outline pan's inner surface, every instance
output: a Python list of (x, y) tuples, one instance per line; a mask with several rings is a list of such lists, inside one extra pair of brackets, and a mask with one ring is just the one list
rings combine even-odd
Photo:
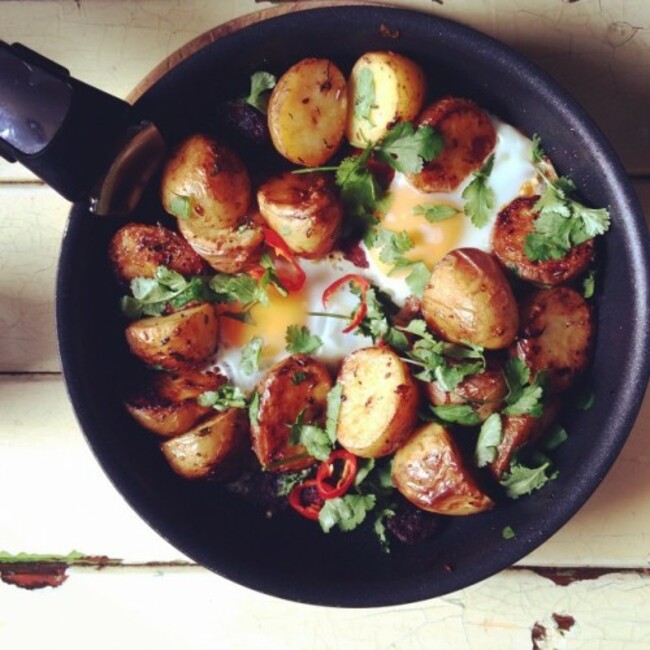
[[(436, 95), (450, 93), (467, 96), (528, 134), (538, 133), (560, 171), (574, 178), (586, 203), (610, 208), (614, 224), (599, 253), (602, 267), (598, 303), (598, 338), (593, 371), (596, 405), (590, 412), (571, 412), (565, 424), (572, 436), (556, 455), (560, 476), (543, 490), (479, 516), (450, 520), (435, 538), (419, 546), (395, 548), (389, 556), (381, 552), (374, 539), (360, 535), (322, 534), (316, 527), (289, 514), (269, 519), (212, 484), (191, 484), (172, 475), (158, 451), (157, 443), (142, 432), (120, 406), (118, 389), (130, 365), (106, 253), (109, 237), (125, 221), (93, 219), (82, 204), (73, 209), (60, 260), (57, 310), (60, 347), (65, 376), (80, 423), (103, 467), (139, 514), (188, 556), (226, 577), (263, 592), (298, 601), (337, 606), (378, 606), (416, 601), (465, 587), (517, 561), (546, 539), (576, 511), (602, 479), (624, 441), (640, 404), (648, 374), (648, 258), (645, 225), (622, 169), (604, 139), (581, 110), (543, 75), (502, 46), (462, 26), (421, 14), (378, 7), (352, 7), (299, 12), (257, 24), (212, 43), (167, 74), (138, 101), (138, 108), (174, 140), (197, 130), (220, 130), (215, 118), (218, 102), (245, 94), (251, 72), (264, 69), (278, 74), (302, 57), (331, 57), (346, 73), (357, 56), (372, 49), (393, 49), (413, 58), (425, 67)], [(133, 218), (144, 221), (167, 221), (158, 204), (156, 188), (152, 187)], [(508, 525), (516, 531), (516, 538), (505, 540), (501, 532)]]

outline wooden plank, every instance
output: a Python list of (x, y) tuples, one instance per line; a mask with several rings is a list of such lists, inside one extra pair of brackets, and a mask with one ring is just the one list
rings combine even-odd
[[(631, 174), (650, 173), (650, 118), (646, 109), (650, 102), (650, 6), (643, 0), (627, 0), (623, 14), (618, 0), (599, 0), (598, 4), (585, 2), (541, 3), (525, 7), (514, 0), (488, 0), (480, 3), (470, 0), (442, 3), (425, 0), (403, 0), (399, 6), (430, 12), (465, 23), (505, 42), (533, 60), (570, 91), (596, 120), (614, 145)], [(160, 0), (112, 2), (108, 0), (32, 2), (5, 0), (2, 4), (3, 40), (22, 42), (69, 68), (78, 78), (124, 98), (154, 67), (187, 42), (214, 26), (272, 4), (253, 0), (234, 0), (218, 3), (205, 0), (172, 1)], [(32, 178), (17, 166), (0, 161), (0, 180)]]
[[(150, 561), (163, 562), (187, 560), (142, 523), (122, 499), (103, 473), (80, 432), (59, 376), (26, 376), (0, 376), (0, 494), (21, 496), (4, 499), (0, 515), (0, 552), (68, 555), (71, 551), (122, 560), (128, 563)], [(650, 433), (650, 390), (637, 422), (623, 451), (610, 473), (589, 501), (572, 520), (545, 544), (519, 563), (528, 566), (646, 567), (650, 542), (650, 457), (647, 451), (647, 440)]]
[(0, 582), (0, 646), (14, 650), (86, 648), (101, 650), (137, 647), (145, 650), (210, 649), (248, 650), (255, 648), (293, 650), (346, 650), (360, 647), (411, 650), (439, 647), (472, 650), (570, 649), (619, 648), (645, 650), (650, 646), (650, 577), (641, 573), (607, 573), (592, 580), (579, 580), (563, 587), (531, 571), (506, 571), (478, 585), (441, 598), (398, 607), (350, 610), (308, 606), (267, 597), (231, 584), (198, 568), (153, 567), (137, 569), (70, 569), (68, 578), (60, 587), (28, 591)]

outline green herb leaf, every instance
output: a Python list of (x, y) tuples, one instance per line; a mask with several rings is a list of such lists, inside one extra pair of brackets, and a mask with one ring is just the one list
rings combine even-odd
[(305, 354), (310, 354), (316, 351), (323, 343), (321, 338), (312, 334), (307, 326), (291, 325), (287, 327), (285, 338), (287, 351), (292, 354), (302, 353)]
[(392, 325), (390, 318), (392, 313), (396, 313), (397, 309), (386, 294), (377, 290), (374, 286), (366, 291), (366, 302), (367, 310), (364, 318), (355, 332), (370, 337), (375, 343), (382, 340), (398, 350), (405, 350), (408, 346), (408, 340), (404, 334)]
[(291, 379), (293, 385), (299, 385), (305, 381), (309, 378), (309, 374), (301, 371), (297, 371), (292, 374)]
[(342, 531), (347, 532), (353, 530), (363, 522), (368, 512), (374, 508), (376, 501), (375, 495), (346, 494), (345, 496), (327, 500), (323, 506), (319, 514), (319, 522), (323, 531), (327, 534), (335, 525)]
[(252, 431), (255, 432), (259, 427), (259, 419), (260, 397), (259, 393), (254, 392), (250, 401), (248, 411), (249, 419)]
[(484, 422), (479, 433), (474, 455), (474, 460), (477, 467), (483, 467), (491, 463), (497, 458), (498, 452), (498, 448), (502, 441), (503, 437), (503, 433), (501, 417), (498, 413), (492, 413)]
[(371, 110), (375, 106), (376, 96), (375, 80), (372, 71), (368, 68), (363, 68), (358, 75), (356, 82), (356, 93), (354, 105), (354, 113), (357, 118), (365, 120), (372, 124), (370, 117)]
[(277, 492), (277, 496), (288, 496), (294, 487), (305, 480), (311, 474), (311, 467), (303, 470), (294, 472), (286, 472), (278, 473), (277, 478), (278, 485)]
[(470, 404), (432, 406), (431, 409), (434, 414), (443, 421), (455, 423), (467, 426), (473, 426), (481, 423), (480, 419)]
[(332, 450), (332, 445), (326, 432), (320, 427), (310, 424), (301, 424), (299, 428), (299, 433), (298, 442), (304, 445), (309, 455), (321, 461), (326, 461)]
[(385, 521), (395, 515), (395, 510), (391, 508), (383, 508), (376, 514), (373, 529), (380, 543), (382, 550), (387, 553), (390, 553), (390, 541), (388, 536)]
[(421, 171), (424, 163), (433, 159), (441, 153), (443, 146), (443, 139), (431, 126), (420, 126), (416, 130), (411, 122), (400, 122), (390, 129), (386, 135), (375, 147), (375, 155), (377, 159), (385, 162), (397, 171), (407, 174), (413, 174)]
[(252, 375), (259, 370), (260, 356), (263, 342), (263, 338), (257, 336), (250, 339), (250, 341), (242, 348), (240, 366), (242, 372), (246, 375)]
[(584, 298), (588, 300), (593, 297), (595, 293), (595, 289), (596, 277), (597, 274), (595, 269), (590, 269), (586, 275), (583, 280), (583, 294)]
[[(265, 271), (259, 282), (260, 288), (265, 291), (267, 287), (271, 284), (275, 287), (279, 294), (283, 297), (287, 296), (288, 292), (282, 283), (276, 271), (271, 255), (266, 251), (261, 257), (259, 263)], [(263, 304), (267, 304), (265, 300)]]
[(250, 93), (244, 100), (245, 102), (252, 106), (260, 112), (266, 115), (268, 107), (268, 97), (263, 94), (273, 89), (277, 83), (277, 79), (273, 74), (262, 71), (251, 74)]
[(503, 411), (504, 415), (513, 416), (528, 414), (534, 417), (540, 417), (543, 410), (543, 401), (544, 393), (543, 386), (545, 379), (544, 373), (539, 372), (532, 384), (529, 384), (530, 378), (530, 370), (520, 358), (511, 358), (505, 363), (504, 374), (509, 391), (506, 397), (506, 407)]
[(187, 220), (191, 215), (192, 202), (191, 197), (182, 195), (174, 194), (170, 201), (169, 208), (171, 213), (175, 216)]
[(332, 446), (335, 444), (337, 438), (336, 433), (338, 420), (342, 398), (342, 392), (343, 386), (340, 384), (335, 384), (329, 392), (327, 398), (326, 422), (325, 429)]
[(541, 137), (537, 134), (533, 134), (532, 139), (532, 146), (531, 159), (534, 164), (538, 164), (543, 162), (546, 157), (546, 154), (541, 144)]
[(499, 483), (506, 489), (506, 493), (508, 497), (515, 499), (521, 496), (532, 492), (542, 487), (550, 480), (556, 477), (557, 472), (550, 475), (546, 472), (551, 468), (551, 461), (547, 460), (537, 467), (529, 467), (514, 461), (510, 464), (509, 472), (503, 476)]
[(540, 445), (543, 450), (551, 451), (556, 449), (568, 440), (569, 435), (565, 428), (558, 424), (556, 424), (546, 431)]
[(413, 214), (417, 216), (422, 216), (430, 223), (437, 223), (448, 219), (458, 214), (458, 210), (451, 206), (443, 204), (419, 204), (413, 208)]
[(220, 412), (224, 411), (230, 408), (246, 408), (247, 404), (245, 395), (240, 388), (230, 383), (226, 383), (221, 386), (215, 391), (206, 391), (199, 395), (197, 399), (199, 405), (206, 407), (210, 407)]
[(215, 293), (219, 302), (223, 302), (228, 304), (235, 303), (239, 303), (245, 307), (249, 306), (257, 302), (268, 303), (268, 298), (264, 289), (250, 276), (244, 273), (232, 274), (219, 273), (213, 276), (209, 282), (210, 289)]
[(514, 530), (511, 526), (507, 526), (503, 528), (502, 533), (502, 537), (507, 540), (516, 538), (516, 534)]
[(491, 174), (494, 163), (494, 154), (491, 154), (480, 170), (474, 173), (471, 181), (462, 192), (462, 197), (464, 201), (464, 211), (474, 225), (478, 228), (485, 226), (488, 222), (495, 206), (496, 198), (493, 190), (488, 184), (488, 180)]

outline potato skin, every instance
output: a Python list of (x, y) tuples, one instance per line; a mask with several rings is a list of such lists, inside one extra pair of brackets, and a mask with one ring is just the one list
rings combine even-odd
[(418, 189), (425, 192), (453, 192), (473, 172), (478, 170), (496, 145), (496, 134), (488, 116), (479, 106), (469, 99), (453, 97), (444, 97), (425, 108), (418, 120), (418, 126), (428, 125), (435, 128), (442, 137), (444, 144), (443, 151), (435, 159), (424, 164), (422, 171), (409, 177), (410, 182)]
[(298, 256), (310, 259), (322, 258), (330, 252), (337, 242), (340, 233), (343, 216), (343, 205), (327, 176), (321, 173), (297, 174), (287, 172), (279, 176), (269, 179), (258, 189), (257, 196), (260, 213), (271, 229), (279, 233), (291, 250)]
[(416, 425), (419, 400), (419, 391), (406, 365), (392, 349), (383, 347), (372, 347), (358, 350), (347, 356), (342, 363), (337, 381), (343, 388), (337, 428), (337, 438), (341, 446), (360, 457), (375, 458), (391, 454), (402, 444)]
[(252, 422), (251, 429), (254, 451), (263, 468), (274, 471), (299, 470), (315, 463), (315, 459), (307, 454), (303, 445), (291, 445), (289, 441), (291, 428), (301, 413), (303, 422), (324, 426), (327, 406), (327, 396), (332, 386), (332, 379), (324, 365), (304, 354), (296, 354), (281, 361), (271, 368), (258, 387), (259, 405), (256, 422)]
[[(421, 67), (409, 58), (391, 51), (367, 52), (357, 60), (351, 71), (348, 82), (348, 113), (346, 131), (347, 138), (352, 146), (362, 148), (383, 138), (391, 127), (399, 121), (412, 121), (421, 111), (426, 93), (426, 78)], [(367, 112), (359, 110), (360, 103), (368, 99), (364, 96), (363, 79), (368, 74), (372, 75), (375, 91), (375, 95)]]
[(270, 96), (268, 108), (268, 123), (272, 142), (279, 153), (295, 164), (307, 166), (319, 166), (328, 161), (337, 151), (343, 138), (347, 113), (346, 79), (332, 61), (326, 59), (306, 58), (289, 68), (279, 79)]
[(567, 390), (579, 375), (587, 368), (593, 343), (595, 327), (591, 308), (582, 296), (570, 287), (561, 286), (542, 290), (536, 292), (523, 302), (521, 308), (519, 337), (511, 352), (523, 360), (530, 369), (533, 376), (544, 370), (552, 388), (557, 391)]
[(207, 360), (217, 350), (219, 327), (219, 320), (212, 304), (201, 304), (168, 315), (144, 318), (133, 322), (126, 328), (126, 339), (131, 352), (149, 365), (162, 367), (167, 370), (181, 370), (191, 368)]
[(516, 198), (499, 212), (492, 231), (491, 247), (494, 253), (502, 264), (524, 280), (541, 285), (553, 286), (570, 281), (586, 270), (593, 256), (593, 239), (572, 248), (563, 258), (555, 260), (537, 261), (530, 260), (525, 252), (526, 237), (534, 231), (534, 225), (539, 213), (534, 208), (540, 197), (536, 195)]
[(248, 214), (251, 198), (251, 185), (248, 173), (240, 157), (231, 148), (203, 134), (194, 134), (182, 141), (168, 160), (163, 171), (161, 185), (161, 197), (163, 208), (170, 214), (177, 216), (174, 212), (174, 201), (181, 197), (188, 197), (190, 204), (188, 220), (216, 228), (231, 228), (239, 225), (240, 220)]
[(508, 392), (508, 387), (502, 372), (496, 369), (488, 369), (483, 372), (468, 377), (458, 384), (453, 392), (445, 391), (437, 382), (425, 383), (425, 391), (434, 406), (450, 405), (471, 404), (473, 409), (481, 421), (485, 421), (492, 413), (499, 411)]
[(452, 249), (434, 268), (422, 298), (422, 313), (431, 330), (446, 340), (455, 343), (469, 343), (489, 349), (499, 349), (507, 347), (512, 343), (517, 333), (518, 321), (518, 308), (511, 287), (494, 257), (483, 251), (473, 248)]
[(404, 445), (395, 454), (392, 465), (392, 480), (397, 489), (403, 496), (417, 507), (432, 513), (458, 516), (471, 515), (490, 509), (494, 504), (491, 498), (481, 490), (467, 469), (451, 435), (446, 428), (436, 423), (430, 423), (417, 429)]
[(205, 479), (226, 480), (234, 478), (241, 470), (246, 459), (246, 452), (249, 446), (248, 430), (248, 421), (244, 409), (232, 408), (216, 414), (180, 436), (173, 437), (161, 444), (161, 450), (173, 470), (178, 474), (189, 480)]
[(206, 265), (199, 255), (191, 248), (185, 239), (173, 231), (160, 225), (149, 225), (137, 223), (129, 223), (119, 229), (110, 241), (109, 254), (115, 274), (121, 281), (128, 282), (138, 277), (153, 277), (158, 266), (164, 266), (185, 276), (200, 275), (206, 270)]

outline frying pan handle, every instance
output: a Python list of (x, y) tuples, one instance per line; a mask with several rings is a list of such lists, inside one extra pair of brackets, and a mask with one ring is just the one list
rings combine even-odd
[(8, 44), (0, 40), (0, 155), (12, 162), (18, 161), (28, 168), (68, 200), (75, 201), (100, 193), (103, 180), (123, 148), (143, 127), (129, 104), (115, 97), (71, 77), (68, 70), (20, 44)]

